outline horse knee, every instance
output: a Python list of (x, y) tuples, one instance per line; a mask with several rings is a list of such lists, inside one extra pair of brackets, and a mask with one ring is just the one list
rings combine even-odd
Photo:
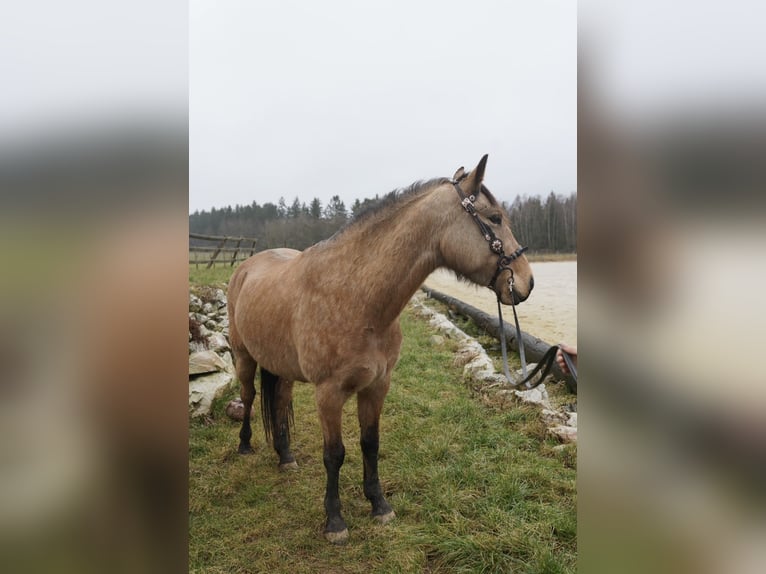
[(323, 455), (323, 459), (325, 467), (328, 472), (339, 469), (343, 465), (345, 457), (345, 448), (342, 442), (337, 443), (325, 446)]

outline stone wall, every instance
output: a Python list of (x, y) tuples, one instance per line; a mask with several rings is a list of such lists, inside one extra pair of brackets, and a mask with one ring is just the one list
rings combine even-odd
[(209, 416), (213, 400), (221, 396), (228, 391), (235, 382), (234, 369), (228, 338), (228, 321), (226, 296), (223, 289), (207, 287), (191, 287), (189, 295), (189, 411), (191, 416)]

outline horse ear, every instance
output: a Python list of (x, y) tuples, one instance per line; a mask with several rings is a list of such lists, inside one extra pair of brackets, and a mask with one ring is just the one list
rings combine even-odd
[(488, 154), (485, 154), (481, 159), (476, 167), (472, 170), (468, 176), (469, 184), (468, 188), (469, 188), (475, 196), (481, 188), (481, 185), (483, 181), (486, 164), (488, 158)]
[(453, 181), (458, 181), (462, 178), (464, 177), (465, 173), (464, 167), (462, 166), (458, 168), (453, 177)]

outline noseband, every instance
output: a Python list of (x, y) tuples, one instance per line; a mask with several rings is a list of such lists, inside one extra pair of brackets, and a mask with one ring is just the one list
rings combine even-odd
[[(510, 271), (509, 290), (513, 301), (514, 274), (510, 264), (524, 253), (529, 247), (520, 247), (509, 255), (505, 254), (502, 240), (498, 238), (490, 227), (479, 216), (474, 203), (477, 198), (473, 195), (465, 195), (459, 184), (467, 175), (451, 181), (461, 201), (461, 205), (477, 225), (482, 235), (487, 242), (491, 251), (498, 256), (497, 266), (492, 278), (487, 286), (495, 292), (497, 299), (503, 366), (505, 377), (512, 386), (531, 389), (537, 386), (542, 382), (549, 372), (555, 359), (559, 347), (555, 345), (549, 348), (531, 372), (527, 375), (527, 370), (524, 347), (519, 323), (514, 303), (512, 305), (516, 330), (516, 336), (522, 370), (522, 380), (514, 381), (510, 374), (507, 359), (507, 347), (501, 305), (501, 293), (496, 287), (496, 281), (500, 274), (506, 270)], [(563, 352), (564, 357), (576, 382), (576, 371), (567, 354)], [(543, 372), (536, 382), (530, 383), (534, 376), (542, 370)]]

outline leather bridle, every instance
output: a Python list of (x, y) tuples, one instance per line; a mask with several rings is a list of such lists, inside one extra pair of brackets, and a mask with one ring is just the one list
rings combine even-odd
[[(509, 255), (505, 254), (502, 240), (497, 237), (491, 227), (480, 218), (475, 206), (476, 195), (466, 195), (460, 187), (460, 182), (467, 177), (467, 173), (461, 177), (451, 181), (461, 201), (461, 205), (477, 225), (482, 235), (487, 242), (491, 251), (498, 256), (496, 270), (487, 286), (495, 292), (497, 299), (502, 358), (505, 377), (513, 387), (535, 388), (543, 381), (550, 371), (560, 346), (554, 345), (549, 348), (531, 372), (527, 373), (527, 369), (522, 335), (514, 303), (512, 303), (522, 374), (522, 380), (514, 381), (509, 370), (507, 358), (507, 348), (501, 304), (501, 293), (495, 286), (497, 279), (502, 272), (506, 270), (510, 271), (509, 290), (513, 301), (515, 296), (513, 292), (514, 280), (514, 274), (510, 264), (524, 253), (529, 247), (520, 247)], [(562, 350), (565, 361), (576, 383), (577, 377), (576, 369), (567, 353)], [(530, 382), (541, 369), (543, 374), (534, 382)]]

